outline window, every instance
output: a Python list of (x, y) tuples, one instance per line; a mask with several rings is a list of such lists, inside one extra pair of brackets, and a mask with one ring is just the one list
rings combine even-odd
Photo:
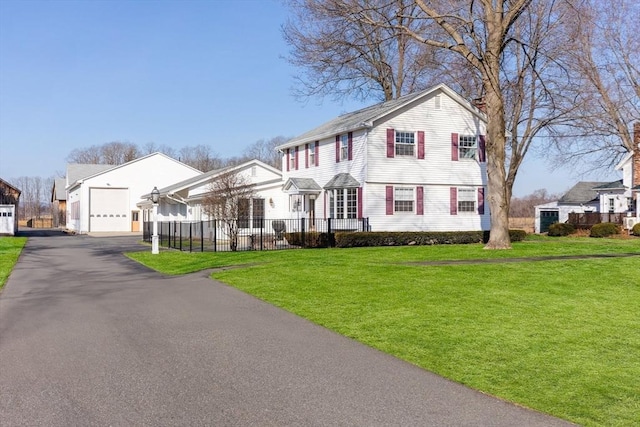
[(434, 98), (434, 105), (436, 110), (440, 110), (441, 108), (441, 95), (436, 95)]
[(348, 160), (349, 156), (348, 157), (349, 140), (348, 136), (349, 135), (345, 134), (340, 136), (340, 160), (343, 161)]
[(476, 213), (476, 190), (473, 188), (458, 188), (457, 194), (458, 202), (458, 212), (467, 212)]
[(399, 156), (414, 156), (415, 150), (415, 132), (395, 131), (395, 154)]
[(353, 188), (345, 189), (346, 197), (346, 218), (357, 218), (357, 189)]
[(253, 199), (252, 204), (253, 228), (264, 228), (265, 206), (265, 200), (261, 198), (259, 199)]
[(289, 152), (289, 169), (291, 170), (295, 170), (295, 151), (294, 149), (290, 149)]
[(459, 159), (475, 159), (477, 151), (477, 143), (476, 136), (460, 135), (459, 140)]
[(615, 211), (615, 199), (613, 198), (609, 198), (608, 201), (608, 212), (610, 213), (614, 213)]
[(394, 190), (394, 212), (413, 212), (414, 208), (414, 189), (411, 187), (395, 187)]
[(249, 228), (250, 204), (250, 199), (238, 199), (238, 228)]
[(314, 167), (315, 165), (315, 149), (314, 145), (309, 145), (308, 148), (308, 166), (310, 167)]
[(329, 218), (357, 218), (358, 210), (357, 188), (347, 188), (345, 189), (340, 189), (328, 190), (329, 206)]

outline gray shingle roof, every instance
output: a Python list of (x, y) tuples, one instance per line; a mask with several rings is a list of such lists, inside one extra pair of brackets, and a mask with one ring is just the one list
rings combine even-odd
[(383, 117), (419, 99), (439, 90), (445, 91), (448, 95), (479, 115), (481, 114), (478, 110), (472, 107), (470, 103), (444, 84), (440, 84), (428, 89), (403, 96), (397, 99), (384, 102), (349, 113), (344, 114), (290, 140), (277, 148), (280, 149), (296, 146), (310, 141), (323, 139), (333, 135), (356, 130), (372, 126), (373, 121)]
[(620, 190), (620, 189), (624, 190), (626, 188), (623, 184), (623, 180), (617, 180), (619, 181), (615, 181), (607, 183), (594, 187), (594, 190)]
[(65, 189), (66, 185), (66, 178), (56, 178), (54, 181), (54, 189), (53, 187), (54, 192), (52, 195), (53, 200), (51, 201), (58, 200), (66, 200), (66, 193)]
[(334, 176), (324, 187), (326, 189), (351, 188), (355, 188), (360, 187), (360, 183), (348, 173), (341, 173)]
[(112, 168), (116, 167), (115, 165), (95, 164), (80, 164), (72, 163), (67, 165), (67, 183), (70, 185), (84, 178), (103, 172)]
[(287, 182), (284, 186), (284, 191), (286, 191), (293, 186), (300, 192), (318, 192), (322, 191), (322, 189), (313, 178), (289, 178)]
[(608, 183), (602, 182), (581, 181), (577, 183), (566, 193), (560, 198), (559, 203), (568, 204), (574, 204), (587, 203), (593, 201), (598, 198), (598, 192), (594, 190), (594, 188)]

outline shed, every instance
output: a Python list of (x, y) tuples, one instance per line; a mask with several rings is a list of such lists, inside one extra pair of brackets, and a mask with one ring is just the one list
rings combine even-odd
[(12, 185), (0, 178), (0, 235), (15, 235), (18, 231), (18, 214), (19, 202), (21, 191)]

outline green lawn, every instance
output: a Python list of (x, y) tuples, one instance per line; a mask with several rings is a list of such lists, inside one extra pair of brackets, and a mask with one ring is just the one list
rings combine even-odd
[(27, 240), (25, 237), (0, 237), (0, 290), (4, 286)]
[(512, 251), (485, 251), (481, 245), (304, 250), (261, 252), (192, 254), (167, 251), (152, 257), (148, 252), (129, 255), (159, 270), (174, 274), (227, 265), (256, 263), (252, 266), (214, 273), (215, 278), (354, 339), (484, 392), (588, 426), (632, 426), (640, 423), (640, 257), (438, 266), (406, 263), (422, 261), (626, 253), (640, 253), (640, 239), (536, 238), (515, 245)]

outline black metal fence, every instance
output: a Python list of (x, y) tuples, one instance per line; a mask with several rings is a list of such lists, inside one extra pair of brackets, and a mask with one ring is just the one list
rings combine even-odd
[[(368, 218), (340, 219), (331, 218), (310, 220), (305, 218), (295, 219), (268, 219), (255, 218), (247, 220), (224, 220), (190, 221), (157, 221), (159, 246), (191, 252), (222, 251), (273, 250), (312, 247), (313, 236), (317, 233), (327, 233), (332, 236), (334, 232), (345, 231), (370, 231)], [(143, 226), (143, 240), (151, 243), (153, 228), (153, 221), (144, 221)], [(296, 238), (290, 242), (287, 238), (287, 233), (296, 233)], [(329, 244), (334, 241), (330, 237)]]

